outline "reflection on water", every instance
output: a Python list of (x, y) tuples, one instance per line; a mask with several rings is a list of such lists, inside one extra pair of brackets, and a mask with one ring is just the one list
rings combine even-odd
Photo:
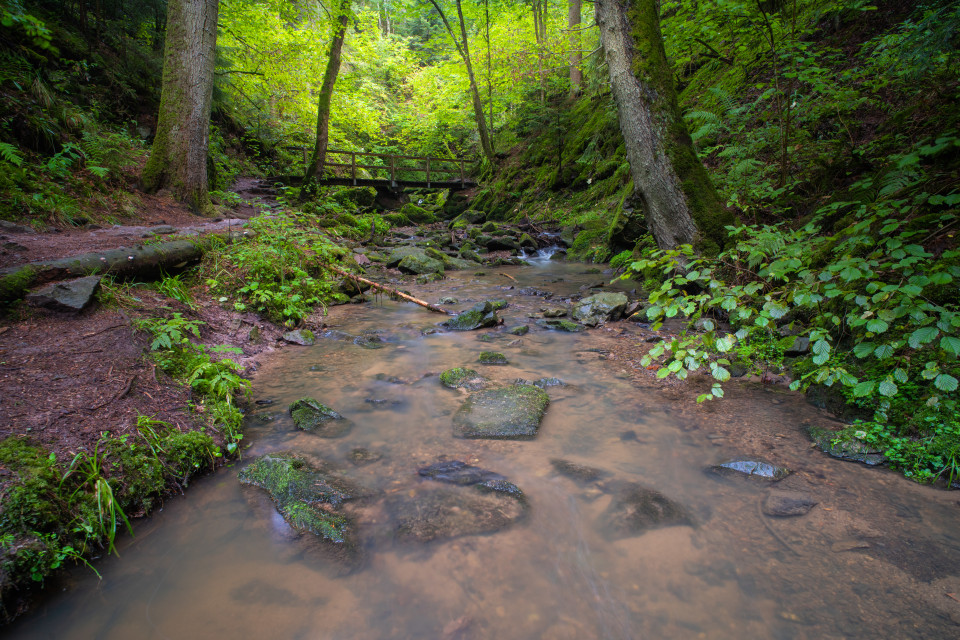
[[(737, 452), (734, 443), (718, 444), (704, 424), (677, 415), (660, 391), (638, 389), (603, 358), (608, 331), (572, 334), (540, 330), (528, 316), (608, 276), (587, 272), (584, 266), (545, 261), (535, 267), (501, 269), (483, 277), (460, 273), (414, 292), (428, 301), (454, 295), (461, 310), (483, 299), (506, 298), (505, 327), (530, 323), (531, 331), (520, 338), (502, 331), (424, 333), (443, 319), (415, 306), (392, 302), (332, 309), (329, 321), (334, 330), (312, 347), (285, 350), (281, 360), (264, 364), (255, 380), (255, 397), (276, 401), (251, 413), (245, 462), (267, 451), (293, 451), (338, 464), (349, 478), (377, 492), (376, 498), (355, 507), (361, 525), (359, 560), (348, 564), (318, 541), (296, 535), (277, 513), (266, 494), (238, 483), (236, 473), (243, 462), (196, 483), (185, 499), (170, 500), (163, 511), (137, 527), (137, 536), (100, 565), (102, 583), (88, 572), (76, 571), (71, 587), (7, 630), (13, 638), (536, 638), (955, 638), (959, 616), (944, 593), (957, 593), (960, 552), (954, 504), (895, 477), (829, 461), (807, 451), (783, 451), (798, 472), (781, 484), (814, 491), (820, 504), (806, 517), (772, 520), (759, 511), (767, 486), (709, 477), (701, 469)], [(523, 490), (527, 501), (524, 516), (497, 533), (423, 542), (397, 534), (397, 520), (410, 516), (394, 508), (406, 500), (453, 490), (418, 476), (417, 470), (445, 456), (501, 474)], [(468, 392), (441, 387), (435, 374), (455, 366), (468, 366), (499, 382), (557, 377), (566, 384), (547, 388), (551, 401), (537, 439), (524, 442), (463, 440), (452, 437), (451, 419)], [(682, 507), (683, 517), (635, 536), (603, 530), (619, 487), (642, 485)], [(740, 396), (717, 421), (771, 421), (791, 430), (814, 411), (790, 395), (786, 401), (758, 392)], [(329, 405), (355, 423), (346, 437), (328, 440), (294, 430), (285, 406), (308, 394)], [(551, 459), (597, 468), (598, 479), (561, 476)], [(480, 351), (504, 352), (509, 365), (485, 366), (476, 362)], [(335, 331), (380, 336), (379, 349), (368, 348)], [(518, 294), (523, 287), (553, 292), (554, 298)], [(878, 513), (897, 534), (876, 525)], [(906, 547), (927, 544), (925, 556)], [(352, 465), (357, 449), (365, 450), (364, 459)]]

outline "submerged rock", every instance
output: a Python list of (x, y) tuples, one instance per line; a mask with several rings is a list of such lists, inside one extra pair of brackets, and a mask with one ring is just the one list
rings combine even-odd
[(472, 394), (453, 417), (454, 435), (464, 438), (517, 439), (529, 439), (536, 436), (543, 416), (549, 403), (549, 398), (544, 390), (531, 385), (514, 385), (503, 388), (483, 391)]
[(512, 335), (519, 336), (524, 335), (529, 332), (529, 327), (526, 325), (518, 325), (507, 329), (507, 333)]
[(274, 502), (278, 511), (289, 525), (298, 531), (312, 533), (333, 543), (345, 544), (350, 536), (350, 520), (338, 510), (346, 501), (368, 495), (366, 491), (310, 463), (303, 458), (291, 453), (276, 453), (262, 456), (240, 471), (238, 478), (241, 483), (253, 485), (266, 490)]
[(359, 447), (351, 450), (347, 457), (348, 460), (353, 464), (357, 466), (361, 466), (379, 461), (384, 456), (380, 453), (371, 451), (363, 447)]
[(448, 539), (461, 536), (493, 533), (506, 527), (521, 519), (526, 512), (526, 502), (519, 497), (503, 491), (479, 491), (472, 486), (432, 485), (426, 484), (411, 494), (397, 494), (387, 501), (387, 507), (396, 524), (396, 533), (399, 538), (425, 542), (440, 539)]
[(482, 388), (486, 384), (486, 379), (474, 370), (466, 368), (454, 368), (443, 371), (439, 376), (441, 384), (450, 388), (464, 388), (473, 390)]
[(290, 404), (289, 411), (297, 428), (322, 437), (331, 438), (339, 437), (346, 434), (352, 427), (352, 423), (326, 405), (312, 398), (306, 397)]
[(509, 364), (508, 359), (502, 353), (490, 351), (484, 351), (479, 354), (478, 360), (481, 364), (496, 365), (504, 365)]
[(810, 496), (804, 493), (793, 491), (771, 491), (764, 500), (762, 507), (763, 513), (769, 516), (785, 517), (805, 515), (818, 503)]
[(791, 472), (788, 468), (761, 461), (753, 460), (733, 460), (711, 466), (708, 470), (716, 474), (723, 475), (741, 475), (754, 478), (759, 478), (767, 480), (778, 481), (788, 476)]
[(398, 268), (401, 272), (411, 274), (442, 274), (444, 270), (444, 264), (440, 261), (430, 257), (425, 254), (411, 254), (404, 257), (398, 264)]
[(544, 308), (540, 308), (544, 318), (559, 318), (567, 316), (567, 309), (560, 307), (548, 307)]
[(586, 483), (593, 482), (601, 478), (605, 474), (601, 470), (562, 459), (552, 458), (550, 462), (554, 469), (560, 474), (581, 483)]
[(603, 292), (584, 298), (577, 303), (573, 312), (573, 318), (587, 326), (595, 326), (606, 321), (614, 321), (620, 318), (628, 303), (628, 297), (621, 293)]
[(453, 318), (445, 322), (445, 326), (455, 330), (464, 331), (473, 330), (481, 328), (495, 326), (501, 322), (501, 320), (494, 309), (493, 305), (488, 300), (487, 302), (479, 303), (470, 309), (461, 313)]
[(808, 433), (818, 448), (833, 457), (845, 460), (859, 462), (872, 466), (883, 464), (887, 459), (881, 450), (870, 446), (855, 437), (855, 435), (846, 431), (835, 432), (816, 426), (812, 426), (808, 429)]
[(544, 318), (536, 321), (537, 325), (551, 330), (571, 332), (578, 332), (583, 330), (582, 326), (574, 322), (567, 320), (556, 318)]
[(517, 497), (524, 495), (520, 489), (500, 474), (469, 465), (461, 461), (455, 460), (444, 460), (417, 470), (420, 476), (443, 482), (464, 486), (474, 486), (480, 489), (505, 493)]
[(657, 491), (636, 483), (629, 482), (620, 485), (615, 494), (613, 501), (601, 517), (601, 525), (604, 534), (611, 539), (635, 536), (652, 529), (671, 526), (692, 525), (693, 523), (686, 509)]

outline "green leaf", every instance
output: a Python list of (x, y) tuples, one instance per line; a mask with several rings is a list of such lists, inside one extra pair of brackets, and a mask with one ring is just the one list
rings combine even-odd
[(731, 375), (729, 371), (722, 367), (718, 366), (713, 368), (711, 372), (714, 378), (721, 382), (724, 382), (730, 379)]
[(954, 391), (958, 388), (958, 379), (948, 374), (942, 373), (937, 376), (934, 381), (934, 385), (938, 390), (951, 392)]
[(921, 327), (913, 332), (908, 339), (908, 343), (911, 348), (916, 349), (922, 345), (933, 341), (939, 334), (939, 330), (934, 327)]
[(908, 375), (906, 371), (901, 368), (896, 368), (893, 373), (893, 377), (897, 382), (904, 383), (908, 382)]
[(854, 397), (865, 397), (872, 394), (876, 386), (876, 381), (864, 381), (856, 385), (853, 390)]
[(897, 385), (889, 378), (880, 383), (878, 390), (880, 394), (886, 397), (891, 397), (897, 394), (899, 390)]
[(879, 334), (884, 332), (890, 327), (885, 321), (878, 319), (872, 319), (868, 321), (866, 326), (868, 331)]
[(956, 355), (960, 355), (960, 338), (949, 336), (945, 336), (941, 338), (940, 345), (941, 348)]
[(875, 346), (874, 342), (862, 342), (855, 345), (853, 349), (854, 355), (859, 358), (864, 358), (868, 356), (874, 352)]
[(817, 355), (828, 356), (830, 352), (831, 348), (830, 344), (826, 340), (820, 339), (815, 342), (812, 347), (812, 352)]
[(893, 356), (895, 350), (892, 345), (888, 344), (884, 344), (877, 347), (874, 353), (875, 357), (882, 360)]

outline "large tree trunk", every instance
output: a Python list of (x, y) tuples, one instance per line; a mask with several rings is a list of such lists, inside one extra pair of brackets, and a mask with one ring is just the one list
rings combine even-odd
[(724, 225), (733, 223), (733, 217), (724, 207), (695, 151), (678, 106), (672, 71), (667, 61), (659, 25), (656, 0), (596, 0), (596, 17), (609, 70), (612, 91), (618, 110), (619, 120), (634, 183), (634, 197), (642, 208), (648, 227), (660, 248), (673, 248), (683, 244), (693, 244), (703, 251), (714, 254), (723, 246), (726, 236)]
[(300, 200), (305, 200), (311, 189), (311, 185), (313, 181), (323, 169), (329, 137), (330, 110), (335, 83), (341, 66), (342, 54), (350, 8), (350, 0), (341, 0), (336, 8), (336, 13), (333, 17), (334, 27), (328, 61), (318, 100), (318, 113), (316, 141), (312, 157), (305, 172)]
[(456, 4), (460, 26), (462, 42), (458, 39), (448, 19), (436, 0), (430, 0), (442, 20), (447, 31), (454, 43), (465, 64), (468, 74), (471, 96), (481, 144), (481, 148), (488, 161), (492, 164), (494, 160), (494, 154), (483, 110), (483, 106), (476, 81), (469, 51), (467, 33), (462, 11), (461, 0), (456, 0)]
[(568, 0), (568, 27), (570, 31), (569, 38), (570, 38), (569, 75), (572, 96), (580, 93), (582, 81), (582, 71), (580, 68), (582, 61), (580, 28), (581, 20), (581, 0)]
[(196, 212), (207, 212), (210, 208), (208, 189), (207, 158), (214, 72), (218, 7), (218, 0), (169, 0), (160, 110), (156, 134), (148, 161), (142, 174), (142, 184), (147, 193), (170, 187), (176, 198), (186, 203)]

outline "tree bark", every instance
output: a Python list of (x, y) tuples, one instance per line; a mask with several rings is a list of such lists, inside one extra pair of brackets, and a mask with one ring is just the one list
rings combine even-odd
[(207, 159), (209, 140), (210, 114), (214, 76), (218, 4), (218, 0), (169, 0), (160, 109), (156, 134), (149, 159), (143, 171), (142, 184), (145, 191), (152, 192), (169, 187), (177, 199), (183, 201), (195, 212), (207, 212), (211, 208), (208, 190)]
[(660, 248), (674, 248), (682, 244), (692, 244), (702, 251), (716, 254), (727, 239), (724, 225), (733, 224), (733, 217), (724, 207), (695, 151), (679, 108), (671, 69), (664, 50), (657, 10), (657, 0), (596, 0), (595, 11), (608, 66), (612, 91), (618, 110), (619, 120), (634, 183), (634, 199), (642, 208), (648, 227)]
[(436, 0), (430, 0), (442, 20), (447, 31), (454, 43), (465, 64), (468, 74), (471, 96), (480, 139), (482, 152), (489, 162), (493, 164), (495, 158), (483, 111), (483, 106), (475, 76), (469, 52), (467, 33), (462, 11), (461, 0), (456, 0), (462, 43), (458, 39), (452, 28), (448, 19)]
[(336, 14), (332, 16), (334, 25), (328, 61), (318, 100), (318, 113), (316, 141), (312, 157), (307, 167), (302, 185), (300, 200), (304, 201), (308, 196), (313, 182), (322, 171), (325, 160), (329, 137), (330, 110), (335, 83), (341, 66), (342, 54), (350, 8), (350, 0), (341, 0), (336, 8)]
[(570, 31), (569, 38), (570, 38), (569, 75), (571, 90), (571, 95), (575, 96), (580, 94), (582, 80), (582, 70), (579, 68), (582, 62), (580, 24), (581, 24), (581, 0), (568, 0), (568, 27)]

